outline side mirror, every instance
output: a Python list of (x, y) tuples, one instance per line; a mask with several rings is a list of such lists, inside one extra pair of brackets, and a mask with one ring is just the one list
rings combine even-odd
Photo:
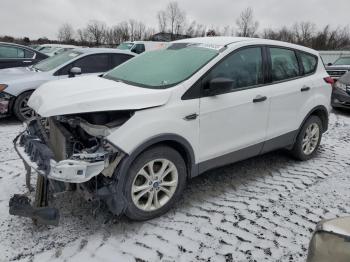
[(203, 89), (204, 91), (204, 95), (207, 96), (214, 96), (219, 94), (224, 93), (232, 89), (233, 82), (235, 82), (232, 79), (223, 77), (218, 77), (213, 79), (208, 83), (207, 83)]
[(327, 66), (332, 66), (333, 64), (332, 63), (328, 63)]
[(345, 217), (336, 219), (320, 221), (317, 226), (312, 238), (310, 242), (308, 255), (307, 262), (344, 261), (350, 261), (350, 217)]
[(70, 69), (69, 73), (69, 77), (75, 77), (77, 75), (81, 75), (82, 73), (82, 72), (81, 68), (77, 67), (74, 67)]

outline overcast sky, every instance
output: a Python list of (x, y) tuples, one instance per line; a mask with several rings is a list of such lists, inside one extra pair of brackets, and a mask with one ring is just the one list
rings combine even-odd
[[(57, 34), (58, 27), (65, 22), (72, 24), (77, 29), (83, 27), (90, 20), (102, 20), (109, 26), (131, 18), (142, 21), (147, 25), (157, 29), (156, 11), (164, 8), (168, 2), (163, 0), (0, 0), (0, 35), (12, 35), (18, 37), (27, 36), (31, 38), (36, 38), (44, 36), (55, 39)], [(260, 30), (267, 27), (275, 28), (284, 25), (290, 25), (298, 21), (313, 21), (319, 28), (330, 23), (333, 27), (348, 25), (350, 21), (350, 0), (233, 0), (178, 0), (180, 7), (186, 11), (188, 19), (211, 26), (235, 25), (236, 18), (244, 8), (250, 7), (254, 8), (255, 18), (260, 22)]]

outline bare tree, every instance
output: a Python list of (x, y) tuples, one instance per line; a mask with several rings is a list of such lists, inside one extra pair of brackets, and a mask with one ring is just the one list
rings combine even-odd
[(94, 45), (98, 46), (102, 44), (104, 40), (105, 36), (106, 28), (106, 24), (100, 21), (94, 20), (93, 20), (88, 23), (86, 28), (86, 32), (88, 36), (90, 41), (94, 43)]
[(144, 23), (140, 22), (138, 22), (136, 26), (135, 33), (135, 39), (138, 40), (144, 40), (146, 31), (146, 27)]
[(161, 32), (166, 32), (167, 30), (168, 25), (167, 16), (166, 12), (162, 10), (157, 13), (157, 17), (159, 30)]
[(118, 33), (120, 36), (120, 42), (122, 42), (130, 40), (130, 37), (129, 26), (127, 22), (120, 22), (122, 23), (118, 24)]
[(128, 23), (129, 25), (129, 29), (130, 41), (135, 41), (136, 35), (136, 30), (137, 24), (138, 22), (136, 20), (132, 19), (130, 19)]
[(184, 11), (180, 9), (180, 8), (177, 2), (174, 1), (169, 3), (166, 9), (166, 13), (169, 21), (170, 28), (170, 32), (172, 35), (181, 33), (184, 28), (183, 29), (186, 19), (186, 15)]
[(316, 25), (310, 22), (301, 22), (299, 23), (295, 23), (293, 27), (295, 39), (295, 42), (302, 45), (310, 45), (315, 33), (316, 29)]
[(71, 42), (74, 38), (74, 31), (73, 27), (69, 24), (67, 23), (65, 23), (61, 25), (58, 31), (57, 37), (59, 41), (64, 42)]
[(254, 37), (258, 29), (259, 23), (256, 21), (254, 21), (253, 10), (253, 9), (249, 7), (244, 10), (241, 13), (239, 17), (236, 21), (236, 24), (238, 28), (238, 33), (237, 31), (238, 36), (247, 37)]
[(89, 41), (88, 36), (88, 34), (85, 29), (78, 29), (77, 31), (77, 35), (78, 41), (79, 41), (81, 45), (87, 45)]

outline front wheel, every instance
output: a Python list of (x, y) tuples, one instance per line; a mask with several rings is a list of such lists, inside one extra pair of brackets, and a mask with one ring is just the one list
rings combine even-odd
[(29, 107), (27, 103), (32, 93), (30, 90), (29, 92), (25, 92), (18, 96), (15, 101), (13, 109), (13, 111), (15, 115), (20, 121), (25, 122), (31, 120), (34, 116), (35, 118), (35, 114), (34, 110)]
[(185, 162), (179, 153), (172, 148), (165, 146), (157, 146), (142, 153), (134, 162), (131, 166), (126, 183), (124, 191), (128, 206), (125, 213), (130, 218), (134, 220), (147, 220), (161, 215), (167, 212), (179, 199), (185, 187), (187, 174)]
[(316, 153), (318, 148), (321, 141), (323, 130), (321, 119), (317, 116), (311, 116), (304, 124), (302, 127), (292, 150), (292, 154), (296, 159), (304, 161), (312, 158)]

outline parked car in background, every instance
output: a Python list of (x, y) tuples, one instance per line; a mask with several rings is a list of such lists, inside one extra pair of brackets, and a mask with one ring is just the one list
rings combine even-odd
[(29, 66), (38, 62), (48, 57), (48, 55), (42, 53), (29, 47), (24, 46), (12, 43), (8, 43), (0, 42), (0, 69), (7, 68), (18, 67), (22, 67)]
[(337, 59), (333, 64), (331, 63), (330, 63), (326, 66), (326, 70), (331, 77), (336, 80), (338, 79), (345, 74), (350, 71), (350, 56), (345, 56)]
[(117, 46), (117, 49), (124, 50), (130, 50), (130, 51), (135, 53), (140, 54), (146, 51), (150, 51), (160, 49), (166, 48), (169, 44), (168, 42), (163, 42), (143, 41), (135, 41), (133, 42), (124, 42)]
[(317, 224), (316, 229), (310, 242), (308, 255), (307, 262), (350, 262), (350, 217), (343, 217), (341, 218), (331, 219), (322, 221)]
[(51, 80), (55, 80), (62, 79), (79, 75), (101, 74), (117, 66), (135, 56), (132, 52), (114, 49), (92, 48), (81, 48), (64, 52), (58, 55), (49, 58), (31, 67), (15, 68), (0, 70), (0, 117), (9, 115), (13, 113), (20, 120), (25, 121), (33, 117), (34, 111), (27, 106), (27, 101), (34, 90), (42, 84)]
[(350, 71), (342, 76), (337, 80), (333, 86), (332, 99), (331, 101), (333, 108), (345, 108), (350, 109)]
[(65, 51), (71, 50), (79, 47), (72, 45), (54, 44), (44, 44), (37, 47), (37, 50), (49, 56), (53, 56), (61, 53)]
[(180, 199), (188, 179), (214, 168), (281, 148), (288, 148), (297, 160), (308, 160), (316, 154), (323, 134), (328, 128), (332, 82), (325, 69), (317, 51), (300, 46), (271, 40), (228, 37), (191, 38), (172, 43), (168, 48), (142, 54), (99, 77), (93, 76), (46, 83), (34, 92), (28, 104), (39, 115), (49, 120), (48, 135), (52, 142), (44, 142), (40, 121), (32, 121), (25, 133), (18, 137), (20, 142), (16, 147), (29, 166), (38, 167), (37, 172), (54, 184), (60, 182), (81, 184), (80, 188), (105, 201), (114, 214), (124, 213), (133, 220), (146, 220), (164, 214)]

